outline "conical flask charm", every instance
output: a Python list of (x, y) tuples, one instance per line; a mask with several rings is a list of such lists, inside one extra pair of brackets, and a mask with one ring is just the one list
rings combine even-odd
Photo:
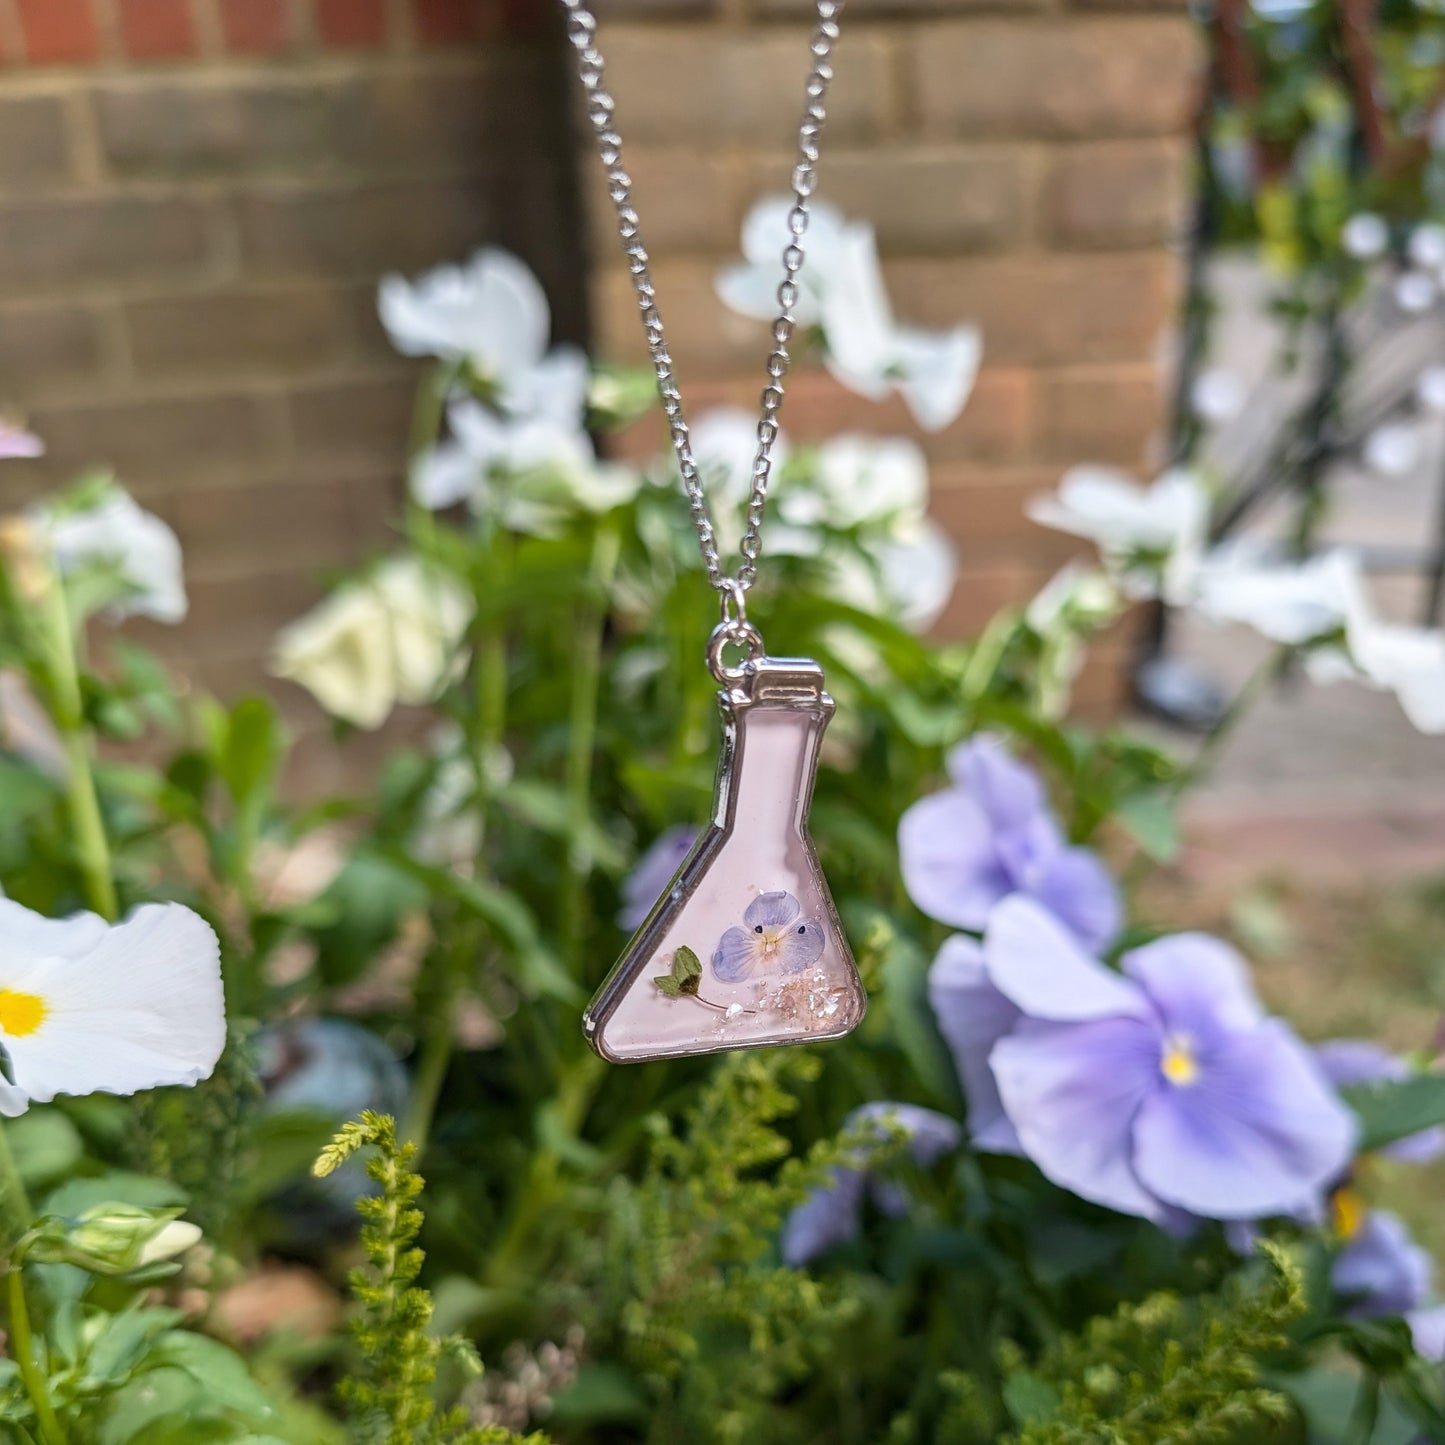
[[(713, 818), (589, 1006), (583, 1024), (593, 1048), (611, 1062), (632, 1062), (840, 1037), (858, 1026), (866, 1007), (866, 996), (808, 833), (807, 821), (822, 735), (836, 706), (824, 689), (823, 669), (814, 661), (755, 656), (737, 668), (721, 666), (721, 645), (738, 639), (736, 627), (716, 631), (709, 651), (714, 673), (725, 684), (719, 696), (723, 727)], [(747, 640), (762, 652), (757, 633), (746, 627)]]

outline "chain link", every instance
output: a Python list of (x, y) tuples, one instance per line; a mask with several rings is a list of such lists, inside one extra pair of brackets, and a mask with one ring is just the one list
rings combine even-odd
[(606, 88), (604, 61), (596, 42), (597, 21), (584, 0), (560, 0), (567, 12), (568, 37), (576, 53), (588, 114), (608, 182), (664, 410), (709, 583), (723, 595), (724, 611), (745, 622), (743, 595), (754, 582), (784, 384), (791, 361), (789, 347), (794, 332), (809, 202), (815, 187), (820, 136), (826, 119), (824, 101), (833, 73), (831, 55), (838, 38), (843, 0), (816, 0), (817, 21), (809, 42), (812, 59), (792, 181), (793, 205), (788, 216), (789, 239), (782, 253), (783, 277), (777, 292), (779, 311), (771, 330), (773, 345), (766, 362), (767, 383), (762, 391), (745, 531), (740, 543), (741, 563), (735, 576), (724, 574), (711, 513), (691, 447), (690, 435), (657, 301), (648, 253), (641, 239), (638, 214), (632, 203), (631, 179), (623, 165), (613, 97)]

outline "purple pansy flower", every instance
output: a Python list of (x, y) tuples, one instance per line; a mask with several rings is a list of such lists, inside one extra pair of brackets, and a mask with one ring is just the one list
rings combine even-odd
[[(1317, 1046), (1316, 1055), (1326, 1075), (1337, 1088), (1377, 1082), (1402, 1080), (1414, 1076), (1407, 1063), (1372, 1041), (1346, 1038), (1328, 1041)], [(1383, 1155), (1406, 1162), (1427, 1163), (1439, 1157), (1445, 1150), (1445, 1130), (1433, 1126), (1394, 1142), (1378, 1151)]]
[(669, 884), (697, 839), (698, 831), (689, 825), (674, 825), (660, 834), (643, 855), (622, 885), (622, 905), (617, 916), (618, 926), (630, 930), (639, 927)]
[(1434, 1263), (1429, 1253), (1414, 1241), (1403, 1222), (1391, 1212), (1373, 1209), (1335, 1258), (1332, 1274), (1333, 1289), (1346, 1300), (1346, 1314), (1356, 1318), (1402, 1316), (1411, 1328), (1416, 1351), (1426, 1359), (1445, 1360), (1445, 1306), (1428, 1304), (1433, 1288)]
[(953, 786), (918, 801), (903, 815), (899, 830), (900, 861), (905, 885), (915, 904), (930, 917), (959, 928), (983, 931), (992, 907), (1005, 897), (1019, 892), (1039, 900), (1090, 949), (1101, 950), (1119, 933), (1122, 914), (1118, 888), (1092, 850), (1069, 846), (1049, 808), (1041, 782), (1032, 771), (1008, 755), (999, 739), (985, 734), (959, 745), (947, 760)]
[(0, 459), (32, 459), (44, 455), (45, 449), (44, 444), (39, 437), (18, 426), (0, 420)]
[(712, 957), (713, 971), (722, 982), (738, 983), (759, 970), (797, 973), (819, 960), (824, 949), (825, 937), (821, 923), (816, 919), (800, 917), (800, 903), (785, 890), (761, 893), (745, 910), (743, 926), (733, 926), (724, 933)]
[[(1169, 1225), (1181, 1212), (1218, 1220), (1260, 1218), (1306, 1208), (1351, 1160), (1356, 1125), (1311, 1054), (1283, 1022), (1265, 1016), (1248, 982), (1242, 961), (1226, 944), (1197, 933), (1163, 938), (1125, 954), (1119, 974), (1097, 961), (1037, 901), (1015, 896), (998, 905), (990, 919), (980, 961), (950, 943), (935, 964), (931, 984), (942, 1031), (955, 1052), (966, 1085), (973, 1079), (974, 1129), (1004, 1151), (1014, 1142), (1054, 1183), (1110, 1208)], [(993, 1089), (983, 1079), (978, 1055), (985, 1052)]]
[(969, 936), (957, 935), (945, 941), (929, 972), (929, 996), (940, 1032), (952, 1053), (967, 1100), (969, 1133), (976, 1147), (988, 1153), (1022, 1153), (1017, 1134), (1004, 1109), (989, 1061), (993, 1046), (1022, 1019), (1022, 1011), (995, 987), (988, 978), (982, 944)]
[(869, 1168), (870, 1156), (898, 1130), (903, 1135), (909, 1155), (920, 1167), (928, 1167), (960, 1144), (962, 1132), (955, 1120), (920, 1106), (884, 1101), (864, 1105), (849, 1114), (843, 1131), (875, 1135), (849, 1153), (856, 1163), (834, 1167), (832, 1182), (815, 1190), (804, 1203), (793, 1210), (785, 1224), (781, 1244), (782, 1259), (791, 1267), (801, 1267), (836, 1246), (856, 1237), (861, 1226), (861, 1212), (865, 1196), (870, 1196), (878, 1210), (895, 1218), (907, 1211), (907, 1195), (892, 1181), (877, 1177)]

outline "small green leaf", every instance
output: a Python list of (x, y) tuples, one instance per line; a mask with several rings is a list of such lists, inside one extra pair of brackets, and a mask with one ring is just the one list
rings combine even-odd
[(700, 978), (702, 974), (702, 965), (696, 953), (686, 946), (681, 946), (675, 952), (673, 962), (673, 976), (680, 983), (689, 978)]
[(1422, 1073), (1406, 1079), (1359, 1085), (1342, 1090), (1346, 1101), (1357, 1115), (1360, 1125), (1359, 1152), (1368, 1153), (1429, 1128), (1445, 1124), (1445, 1075)]
[(1181, 846), (1176, 811), (1168, 795), (1158, 790), (1136, 794), (1124, 800), (1115, 811), (1116, 821), (1138, 844), (1151, 859), (1162, 864), (1168, 864), (1177, 858)]
[(667, 997), (675, 998), (681, 996), (682, 987), (678, 980), (670, 975), (664, 976), (654, 976), (654, 982), (659, 991)]

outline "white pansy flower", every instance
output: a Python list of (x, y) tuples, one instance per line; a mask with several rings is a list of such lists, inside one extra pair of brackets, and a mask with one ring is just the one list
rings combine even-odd
[(440, 266), (412, 282), (394, 274), (384, 278), (378, 291), (379, 314), (393, 344), (402, 354), (469, 363), (484, 382), (495, 389), (498, 404), (516, 415), (541, 413), (580, 426), (585, 402), (587, 363), (577, 348), (562, 346), (549, 353), (550, 313), (545, 293), (533, 273), (516, 257), (498, 248), (483, 248), (462, 266)]
[(841, 551), (827, 556), (826, 589), (841, 601), (862, 611), (892, 617), (913, 631), (921, 633), (930, 629), (941, 615), (953, 593), (957, 575), (957, 554), (947, 534), (927, 517), (920, 517), (894, 528), (888, 535), (865, 538), (859, 553)]
[[(720, 505), (742, 503), (751, 493), (754, 462), (758, 448), (758, 416), (739, 407), (723, 406), (709, 409), (688, 426), (692, 456), (709, 496), (717, 496)], [(790, 442), (780, 430), (771, 449), (772, 475), (777, 475), (790, 456)]]
[[(742, 510), (752, 490), (753, 468), (758, 447), (757, 416), (737, 407), (725, 406), (708, 409), (689, 424), (690, 449), (709, 503), (719, 546), (725, 550), (735, 549), (742, 537)], [(784, 525), (770, 533), (769, 546), (775, 552), (794, 556), (810, 550), (809, 539), (794, 526)], [(787, 438), (780, 430), (771, 449), (771, 476), (777, 478), (792, 452)], [(669, 485), (680, 484), (676, 464), (669, 453), (668, 464), (658, 470), (658, 477), (667, 479)]]
[[(743, 260), (724, 269), (717, 278), (716, 291), (724, 304), (741, 315), (771, 322), (778, 313), (778, 291), (783, 273), (783, 252), (791, 237), (788, 220), (795, 204), (791, 198), (773, 197), (758, 201), (744, 220), (741, 236)], [(848, 224), (838, 209), (825, 201), (813, 200), (810, 205), (807, 229), (802, 239), (806, 260), (797, 277), (798, 297), (793, 312), (799, 326), (815, 326), (821, 321), (823, 292), (834, 269)]]
[(631, 468), (599, 460), (586, 433), (543, 416), (520, 418), (503, 415), (470, 398), (454, 403), (448, 411), (453, 437), (421, 454), (412, 466), (411, 494), (423, 505), (434, 510), (465, 501), (478, 513), (495, 509), (503, 525), (520, 532), (541, 535), (557, 532), (573, 511), (606, 512), (633, 499), (642, 481)]
[(37, 506), (29, 518), (48, 545), (57, 571), (63, 578), (87, 571), (105, 571), (115, 578), (114, 596), (108, 599), (106, 613), (115, 620), (138, 615), (168, 624), (182, 622), (188, 610), (179, 540), (166, 522), (144, 510), (119, 486), (109, 481), (79, 506)]
[(1445, 414), (1445, 365), (1434, 365), (1424, 369), (1417, 380), (1416, 387), (1416, 397), (1422, 407), (1434, 414)]
[[(897, 324), (886, 293), (873, 228), (865, 222), (847, 222), (836, 208), (815, 202), (802, 243), (806, 261), (798, 277), (799, 296), (793, 312), (801, 326), (821, 325), (825, 341), (825, 365), (844, 385), (870, 399), (879, 401), (897, 389), (919, 424), (927, 430), (942, 430), (960, 413), (972, 389), (981, 357), (981, 339), (976, 327), (964, 326), (937, 332)], [(768, 198), (754, 207), (744, 222), (742, 236), (743, 262), (723, 270), (716, 283), (719, 296), (732, 310), (764, 321), (776, 316), (783, 250), (789, 239), (788, 219), (794, 203), (788, 198)]]
[(882, 438), (847, 434), (829, 440), (818, 449), (811, 487), (793, 487), (779, 496), (778, 515), (795, 526), (827, 525), (841, 529), (888, 523), (896, 518), (908, 523), (924, 515), (928, 497), (928, 460), (919, 446), (907, 438)]
[(1396, 478), (1408, 475), (1418, 462), (1422, 454), (1422, 440), (1416, 427), (1408, 422), (1387, 422), (1376, 428), (1365, 440), (1362, 450), (1362, 458), (1368, 468), (1381, 477)]
[(1347, 254), (1358, 260), (1373, 260), (1383, 255), (1389, 246), (1389, 230), (1384, 218), (1372, 213), (1359, 213), (1349, 218), (1342, 229), (1341, 238), (1342, 247)]
[(1211, 620), (1241, 622), (1282, 645), (1309, 647), (1304, 664), (1311, 678), (1320, 684), (1348, 680), (1394, 693), (1411, 724), (1426, 734), (1445, 734), (1445, 636), (1438, 631), (1382, 621), (1376, 614), (1355, 555), (1339, 549), (1302, 563), (1273, 565), (1253, 560), (1242, 547), (1214, 553), (1202, 570), (1196, 608)]
[(1445, 734), (1445, 637), (1437, 630), (1381, 622), (1371, 617), (1357, 620), (1348, 632), (1350, 656), (1365, 681), (1377, 688), (1394, 692), (1409, 721), (1422, 733), (1433, 735)]
[(900, 325), (893, 318), (871, 225), (851, 225), (838, 252), (835, 270), (823, 292), (821, 321), (826, 342), (825, 365), (842, 384), (871, 400), (881, 400), (896, 389), (919, 425), (930, 432), (947, 427), (961, 413), (976, 380), (982, 354), (982, 339), (977, 327), (964, 325), (941, 333)]
[(1064, 475), (1057, 493), (1035, 498), (1026, 505), (1027, 515), (1038, 524), (1094, 541), (1107, 566), (1132, 598), (1157, 596), (1176, 605), (1188, 600), (1203, 552), (1209, 517), (1209, 497), (1196, 476), (1182, 469), (1170, 469), (1148, 487), (1140, 486), (1124, 473), (1104, 466), (1079, 466)]
[(1416, 227), (1411, 234), (1408, 243), (1408, 257), (1413, 264), (1425, 270), (1437, 270), (1445, 266), (1445, 227), (1430, 222)]
[(1248, 546), (1240, 544), (1216, 549), (1202, 564), (1194, 608), (1211, 622), (1244, 624), (1277, 643), (1299, 646), (1335, 632), (1345, 625), (1357, 585), (1351, 560), (1337, 550), (1302, 562), (1269, 562)]
[(9, 899), (0, 898), (0, 1041), (9, 1060), (9, 1080), (0, 1080), (0, 1114), (13, 1117), (60, 1094), (131, 1093), (167, 1085), (192, 1085), (211, 1074), (226, 1042), (218, 941), (213, 931), (197, 914), (178, 904), (143, 904), (116, 926), (89, 912), (53, 921)]
[(1200, 372), (1193, 382), (1190, 395), (1191, 406), (1195, 416), (1215, 426), (1232, 420), (1242, 412), (1248, 397), (1248, 386), (1244, 379), (1235, 372), (1216, 367)]
[(363, 728), (378, 728), (397, 704), (420, 705), (434, 700), (462, 662), (457, 650), (474, 612), (472, 596), (452, 578), (428, 568), (416, 557), (404, 556), (388, 560), (366, 577), (345, 585), (277, 635), (270, 671), (306, 687), (331, 714)]
[(1379, 690), (1392, 691), (1411, 724), (1430, 736), (1445, 733), (1445, 637), (1440, 631), (1384, 621), (1377, 616), (1356, 555), (1342, 552), (1336, 556), (1345, 591), (1344, 628), (1348, 660), (1335, 648), (1323, 649), (1305, 659), (1312, 677), (1319, 681), (1333, 681), (1347, 676)]
[(1419, 271), (1409, 271), (1399, 277), (1394, 284), (1393, 292), (1396, 303), (1402, 312), (1413, 315), (1419, 315), (1429, 310), (1436, 300), (1437, 292), (1436, 283), (1429, 275)]

